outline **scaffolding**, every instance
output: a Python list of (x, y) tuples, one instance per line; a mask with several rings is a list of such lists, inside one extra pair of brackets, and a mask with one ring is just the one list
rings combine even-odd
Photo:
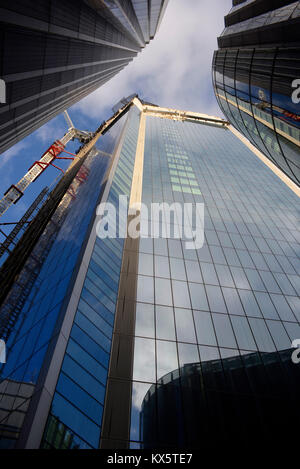
[[(15, 246), (17, 238), (19, 237), (20, 233), (24, 232), (27, 224), (31, 222), (30, 218), (33, 216), (40, 207), (43, 201), (46, 197), (50, 188), (45, 187), (40, 193), (22, 217), (17, 223), (11, 223), (16, 225), (11, 232), (7, 236), (1, 229), (0, 232), (5, 236), (5, 240), (0, 245), (0, 266), (2, 263), (2, 259), (5, 254), (10, 254), (12, 250), (12, 246)], [(6, 223), (0, 223), (0, 225), (6, 225)]]

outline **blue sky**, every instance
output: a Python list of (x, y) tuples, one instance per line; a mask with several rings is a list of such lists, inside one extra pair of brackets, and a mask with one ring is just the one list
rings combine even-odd
[[(217, 47), (217, 38), (224, 28), (224, 17), (232, 7), (232, 0), (170, 0), (159, 31), (152, 42), (123, 70), (109, 82), (69, 109), (69, 113), (76, 127), (83, 130), (95, 130), (103, 120), (111, 115), (111, 107), (122, 98), (136, 92), (142, 97), (162, 106), (205, 113), (218, 116), (222, 116), (213, 93), (211, 77), (211, 64), (213, 52)], [(61, 138), (68, 129), (63, 115), (59, 115), (0, 156), (0, 197), (13, 184), (21, 178), (34, 161), (39, 159), (55, 139)], [(60, 171), (49, 167), (26, 191), (21, 200), (9, 209), (5, 215), (1, 217), (1, 222), (18, 221), (42, 188), (53, 183)], [(71, 142), (66, 149), (71, 152), (77, 149), (79, 144)], [(69, 163), (61, 161), (57, 165), (65, 168)], [(11, 228), (2, 229), (8, 233)], [(0, 235), (0, 243), (4, 237)]]

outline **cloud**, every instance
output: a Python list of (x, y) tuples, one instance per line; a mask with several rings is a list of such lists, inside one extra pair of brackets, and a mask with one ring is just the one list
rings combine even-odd
[[(224, 27), (224, 15), (228, 13), (232, 5), (232, 0), (170, 0), (159, 30), (155, 37), (127, 67), (104, 85), (71, 108), (70, 116), (78, 128), (92, 130), (98, 126), (102, 120), (110, 115), (112, 106), (122, 98), (136, 92), (142, 97), (162, 106), (194, 111), (222, 116), (214, 96), (211, 78), (211, 64), (213, 52), (217, 47), (217, 39)], [(67, 129), (63, 116), (60, 115), (33, 133), (1, 155), (0, 160), (1, 179), (0, 184), (3, 191), (25, 173), (34, 159), (39, 158), (51, 143), (65, 133)], [(22, 164), (16, 166), (17, 157)]]
[(63, 128), (61, 124), (60, 115), (57, 118), (44, 125), (40, 128), (25, 138), (3, 153), (0, 157), (0, 171), (6, 166), (5, 170), (10, 172), (14, 166), (15, 162), (14, 156), (20, 157), (22, 155), (30, 155), (30, 160), (28, 157), (28, 161), (31, 161), (35, 159), (35, 156), (39, 157), (42, 156), (42, 152), (39, 156), (37, 149), (32, 152), (32, 145), (35, 145), (36, 142), (41, 143), (41, 149), (44, 145), (47, 150), (46, 143), (51, 143), (58, 138), (62, 137), (66, 131), (67, 127)]
[(107, 83), (79, 103), (75, 107), (89, 117), (99, 117), (102, 112), (109, 109), (122, 97), (137, 92), (143, 97), (147, 98), (159, 105), (217, 115), (222, 115), (214, 96), (211, 78), (211, 65), (213, 52), (217, 47), (217, 38), (224, 28), (224, 15), (228, 13), (232, 5), (231, 0), (203, 0), (199, 1), (193, 0), (186, 1), (180, 0), (171, 0), (168, 6), (159, 31), (155, 37), (137, 57), (122, 71)]
[(61, 124), (61, 119), (59, 119), (60, 115), (58, 118), (52, 120), (48, 123), (44, 125), (37, 130), (32, 134), (37, 140), (44, 143), (48, 143), (62, 137), (67, 130), (67, 124), (66, 124), (64, 129)]
[(13, 179), (15, 178), (15, 170), (14, 172), (16, 157), (29, 147), (29, 143), (23, 140), (19, 142), (15, 145), (9, 149), (0, 156), (0, 169), (1, 173), (0, 196), (1, 199), (2, 195), (8, 188), (12, 183), (17, 182)]
[(9, 149), (5, 152), (3, 154), (0, 158), (0, 169), (4, 169), (3, 168), (11, 159), (12, 158), (17, 155), (23, 150), (29, 146), (28, 142), (22, 141), (21, 141)]

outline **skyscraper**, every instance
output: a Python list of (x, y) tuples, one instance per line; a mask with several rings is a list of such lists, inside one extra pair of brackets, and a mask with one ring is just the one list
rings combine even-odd
[(0, 153), (4, 151), (61, 112), (95, 90), (123, 69), (154, 36), (169, 0), (63, 0), (48, 0), (12, 2), (7, 0), (1, 0), (0, 5), (0, 78), (4, 80), (6, 85), (6, 104), (0, 104)]
[(233, 7), (225, 18), (225, 28), (218, 40), (219, 50), (215, 52), (213, 62), (213, 79), (216, 97), (224, 114), (236, 129), (240, 132), (279, 168), (287, 174), (296, 184), (300, 185), (300, 114), (299, 110), (300, 70), (299, 62), (300, 50), (299, 32), (300, 22), (300, 2), (291, 0), (243, 0), (233, 2)]
[[(14, 285), (1, 308), (1, 314), (9, 305), (23, 303), (10, 328), (6, 328), (7, 362), (1, 369), (1, 443), (3, 447), (50, 448), (94, 448), (195, 447), (201, 447), (214, 433), (214, 440), (224, 440), (225, 419), (231, 418), (231, 435), (252, 437), (255, 433), (271, 440), (279, 427), (268, 419), (276, 406), (276, 415), (294, 416), (289, 425), (297, 424), (298, 406), (294, 407), (300, 367), (292, 362), (292, 341), (300, 338), (300, 319), (297, 209), (299, 190), (293, 191), (243, 143), (224, 120), (206, 115), (163, 108), (144, 102), (135, 97), (128, 105), (128, 111), (100, 137), (84, 162), (84, 174), (65, 195), (20, 273), (19, 278), (44, 246), (43, 262), (25, 298), (14, 296)], [(124, 224), (137, 225), (135, 209), (140, 216), (140, 237), (125, 236)], [(197, 221), (204, 206), (204, 229)], [(192, 232), (199, 245), (190, 245)], [(243, 426), (244, 433), (234, 428), (234, 424)], [(159, 218), (152, 217), (155, 209), (159, 209)]]

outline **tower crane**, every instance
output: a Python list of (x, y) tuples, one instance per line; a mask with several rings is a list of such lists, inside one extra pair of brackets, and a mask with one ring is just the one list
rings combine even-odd
[[(0, 201), (0, 217), (5, 213), (12, 204), (16, 204), (23, 195), (26, 188), (42, 174), (49, 165), (51, 165), (62, 171), (62, 170), (55, 165), (54, 161), (58, 159), (68, 159), (73, 160), (78, 156), (65, 150), (65, 147), (69, 141), (76, 139), (83, 143), (87, 143), (94, 135), (92, 132), (82, 131), (75, 128), (67, 111), (64, 111), (64, 116), (69, 127), (68, 130), (62, 138), (54, 142), (46, 151), (39, 160), (35, 161), (24, 176), (15, 184), (11, 185)], [(58, 156), (63, 152), (73, 156), (70, 157), (62, 157)]]

